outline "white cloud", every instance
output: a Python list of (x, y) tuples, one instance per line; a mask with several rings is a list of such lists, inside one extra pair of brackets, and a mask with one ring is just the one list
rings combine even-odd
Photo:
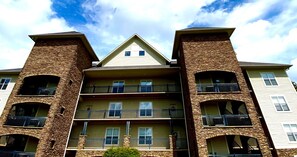
[[(86, 1), (83, 6), (86, 12), (94, 23), (87, 25), (88, 31), (90, 31), (100, 39), (97, 44), (92, 45), (99, 45), (99, 43), (103, 43), (103, 45), (108, 45), (109, 51), (114, 48), (126, 39), (135, 33), (137, 33), (159, 50), (167, 56), (171, 56), (172, 46), (175, 30), (185, 28), (190, 24), (191, 24), (201, 6), (208, 4), (213, 0), (204, 1), (190, 0), (186, 2), (178, 0), (165, 0), (156, 2), (150, 1), (128, 0), (117, 0), (113, 1), (101, 0), (97, 0), (97, 2), (91, 1)], [(99, 55), (107, 49), (98, 47), (101, 52), (97, 52)]]
[(22, 67), (34, 43), (28, 36), (28, 34), (36, 34), (53, 32), (73, 30), (74, 28), (67, 26), (66, 21), (62, 19), (55, 17), (55, 13), (51, 9), (51, 0), (45, 0), (42, 1), (38, 0), (19, 0), (15, 1), (7, 0), (2, 0), (0, 3), (0, 8), (1, 12), (0, 17), (0, 45), (1, 49), (0, 51), (1, 55), (0, 62), (1, 62), (0, 67), (2, 69), (7, 68), (11, 68)]

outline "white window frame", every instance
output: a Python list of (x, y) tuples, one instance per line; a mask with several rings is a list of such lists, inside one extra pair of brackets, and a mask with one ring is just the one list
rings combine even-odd
[[(139, 127), (138, 130), (138, 145), (142, 146), (141, 145), (143, 146), (144, 145), (153, 145), (153, 128), (151, 127)], [(145, 143), (144, 144), (140, 144), (140, 131), (141, 129), (145, 129), (145, 136), (144, 134), (145, 141), (144, 139)], [(151, 129), (151, 135), (146, 135), (146, 129)], [(146, 138), (149, 137), (152, 139), (150, 141), (152, 142), (149, 144), (146, 143)]]
[[(122, 110), (122, 102), (110, 102), (109, 104), (108, 113), (107, 113), (109, 118), (120, 118), (122, 113), (121, 114)], [(120, 115), (118, 116), (116, 116), (116, 112), (117, 108), (116, 110), (116, 105), (120, 105), (120, 109), (117, 110), (120, 110)], [(114, 114), (115, 115), (110, 115), (110, 111), (113, 110)], [(113, 104), (114, 106), (115, 104), (115, 109), (113, 109), (111, 108)]]
[[(112, 84), (112, 87), (111, 92), (114, 93), (124, 93), (125, 91), (125, 81), (123, 80), (114, 80)], [(116, 83), (120, 84), (118, 83), (121, 82), (123, 83), (123, 92), (119, 92), (119, 87), (121, 86), (115, 86), (115, 82)], [(117, 87), (117, 92), (114, 92), (114, 87)]]
[[(120, 128), (118, 127), (108, 127), (107, 129), (106, 127), (105, 135), (105, 139), (104, 144), (107, 145), (112, 146), (110, 145), (115, 145), (115, 146), (119, 145), (120, 133)], [(111, 142), (112, 143), (108, 144), (106, 143), (107, 141), (107, 133), (109, 129), (112, 129)], [(117, 137), (117, 144), (113, 144), (113, 138), (114, 138)], [(118, 132), (117, 136), (114, 135), (114, 130), (116, 130), (117, 128)]]
[[(151, 88), (149, 92), (152, 92), (153, 92), (153, 81), (151, 80), (140, 80), (139, 91), (142, 92), (148, 92), (147, 90), (143, 91), (142, 90), (142, 82), (145, 82), (147, 84), (149, 81), (151, 83), (150, 88)], [(145, 85), (147, 89), (149, 86), (149, 85)]]
[[(9, 85), (10, 81), (11, 83), (11, 78), (0, 78), (0, 81), (4, 80), (3, 84), (0, 84), (0, 90), (6, 90)], [(5, 89), (2, 88), (4, 87), (6, 83), (5, 84), (6, 80), (10, 80), (7, 82), (6, 88), (5, 86)]]
[[(292, 143), (297, 143), (297, 128), (295, 133), (294, 135), (294, 131), (292, 129), (291, 125), (297, 125), (297, 123), (282, 123), (282, 126), (285, 133), (287, 137), (289, 142)], [(288, 135), (288, 133), (291, 133), (293, 137), (295, 140), (296, 141), (291, 141)], [(289, 131), (285, 131), (287, 130), (285, 126), (283, 125), (289, 125)]]
[[(273, 104), (275, 108), (276, 112), (291, 112), (289, 105), (286, 100), (285, 96), (281, 95), (271, 95), (270, 97)], [(280, 106), (281, 110), (277, 110), (276, 104), (278, 104)], [(285, 105), (280, 102), (282, 98), (283, 98), (283, 99), (285, 103)], [(285, 111), (283, 106), (285, 106), (289, 109), (286, 111)], [(274, 98), (276, 97), (276, 99), (277, 103), (276, 103)]]
[[(279, 86), (278, 82), (274, 73), (272, 72), (261, 72), (260, 74), (263, 81), (265, 85), (265, 86), (270, 87)], [(264, 78), (265, 74), (267, 76), (269, 74), (273, 75), (273, 77), (272, 78), (268, 77), (268, 78)], [(268, 80), (270, 83), (270, 85), (267, 85), (265, 81), (267, 79), (268, 79)], [(276, 83), (276, 85), (273, 85), (271, 80), (273, 80), (274, 79)]]
[[(139, 117), (149, 117), (153, 117), (153, 103), (151, 102), (145, 101), (147, 102), (140, 102), (139, 105)], [(142, 105), (147, 103), (150, 104), (151, 108), (152, 109), (145, 108), (141, 108)], [(151, 115), (149, 116), (147, 114), (147, 110), (151, 110)], [(141, 115), (141, 110), (145, 110), (145, 115)]]

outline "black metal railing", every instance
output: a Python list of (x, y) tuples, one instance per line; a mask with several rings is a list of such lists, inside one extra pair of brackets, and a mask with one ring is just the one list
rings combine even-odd
[(32, 127), (43, 127), (45, 123), (46, 119), (46, 117), (38, 117), (22, 116), (13, 116), (9, 115), (5, 123), (5, 125), (15, 126)]
[(251, 122), (249, 116), (246, 114), (238, 114), (236, 115), (230, 114), (226, 115), (203, 115), (202, 117), (203, 121), (203, 125), (212, 126), (218, 125), (229, 126), (240, 126), (251, 125)]
[(78, 144), (79, 138), (70, 138), (68, 142), (68, 147), (77, 148)]
[(260, 154), (216, 154), (212, 155), (208, 155), (208, 157), (262, 157), (262, 155)]
[(10, 151), (0, 150), (0, 156), (3, 157), (35, 157), (35, 152), (30, 152), (14, 151)]
[(44, 87), (32, 88), (27, 87), (29, 88), (24, 89), (23, 88), (19, 94), (20, 95), (55, 95), (56, 89), (58, 87), (52, 87), (48, 88)]
[(240, 91), (239, 87), (237, 83), (198, 83), (196, 87), (197, 88), (197, 92), (233, 92)]
[(122, 139), (114, 139), (110, 140), (112, 139), (100, 138), (87, 138), (85, 142), (85, 143), (84, 147), (87, 148), (99, 148), (104, 149), (105, 147), (109, 147), (120, 146), (120, 142), (124, 140)]
[(176, 147), (176, 149), (187, 149), (188, 148), (187, 143), (187, 139), (185, 138), (177, 138), (175, 143)]
[(130, 147), (135, 147), (145, 149), (152, 149), (156, 148), (161, 149), (169, 149), (169, 138), (148, 138), (144, 139), (138, 138), (130, 138)]
[(81, 93), (129, 93), (142, 92), (146, 93), (155, 92), (180, 92), (180, 86), (179, 86), (175, 84), (165, 84), (163, 85), (152, 85), (148, 87), (147, 85), (143, 86), (144, 85), (133, 85), (115, 86), (87, 86), (82, 89)]
[(99, 119), (118, 118), (183, 118), (183, 116), (184, 118), (183, 109), (173, 109), (175, 110), (167, 109), (162, 109), (156, 110), (158, 109), (150, 110), (146, 109), (146, 112), (141, 112), (142, 110), (96, 110), (77, 110), (76, 112), (75, 119)]

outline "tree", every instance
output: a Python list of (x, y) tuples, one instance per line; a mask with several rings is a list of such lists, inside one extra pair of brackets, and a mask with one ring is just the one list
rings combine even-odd
[(296, 82), (292, 82), (293, 85), (296, 91), (297, 91), (297, 83)]
[(140, 157), (140, 154), (138, 150), (134, 148), (120, 147), (116, 148), (110, 148), (104, 153), (103, 157)]

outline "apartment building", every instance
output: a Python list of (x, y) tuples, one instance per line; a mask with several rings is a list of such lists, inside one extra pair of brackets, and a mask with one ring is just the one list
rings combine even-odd
[[(0, 120), (0, 156), (64, 156), (69, 157), (102, 156), (107, 149), (113, 147), (130, 147), (138, 149), (142, 156), (168, 157), (201, 156), (217, 157), (222, 156), (250, 156), (254, 157), (287, 156), (297, 155), (296, 126), (296, 103), (297, 96), (285, 71), (292, 65), (263, 63), (239, 62), (229, 39), (233, 32), (234, 28), (193, 28), (176, 31), (173, 47), (172, 60), (168, 59), (137, 34), (133, 35), (105, 57), (99, 60), (85, 36), (78, 32), (70, 32), (35, 35), (30, 36), (35, 44), (23, 68), (16, 73), (18, 77), (9, 97)], [(1, 78), (10, 78), (4, 74), (6, 69), (0, 72)]]

